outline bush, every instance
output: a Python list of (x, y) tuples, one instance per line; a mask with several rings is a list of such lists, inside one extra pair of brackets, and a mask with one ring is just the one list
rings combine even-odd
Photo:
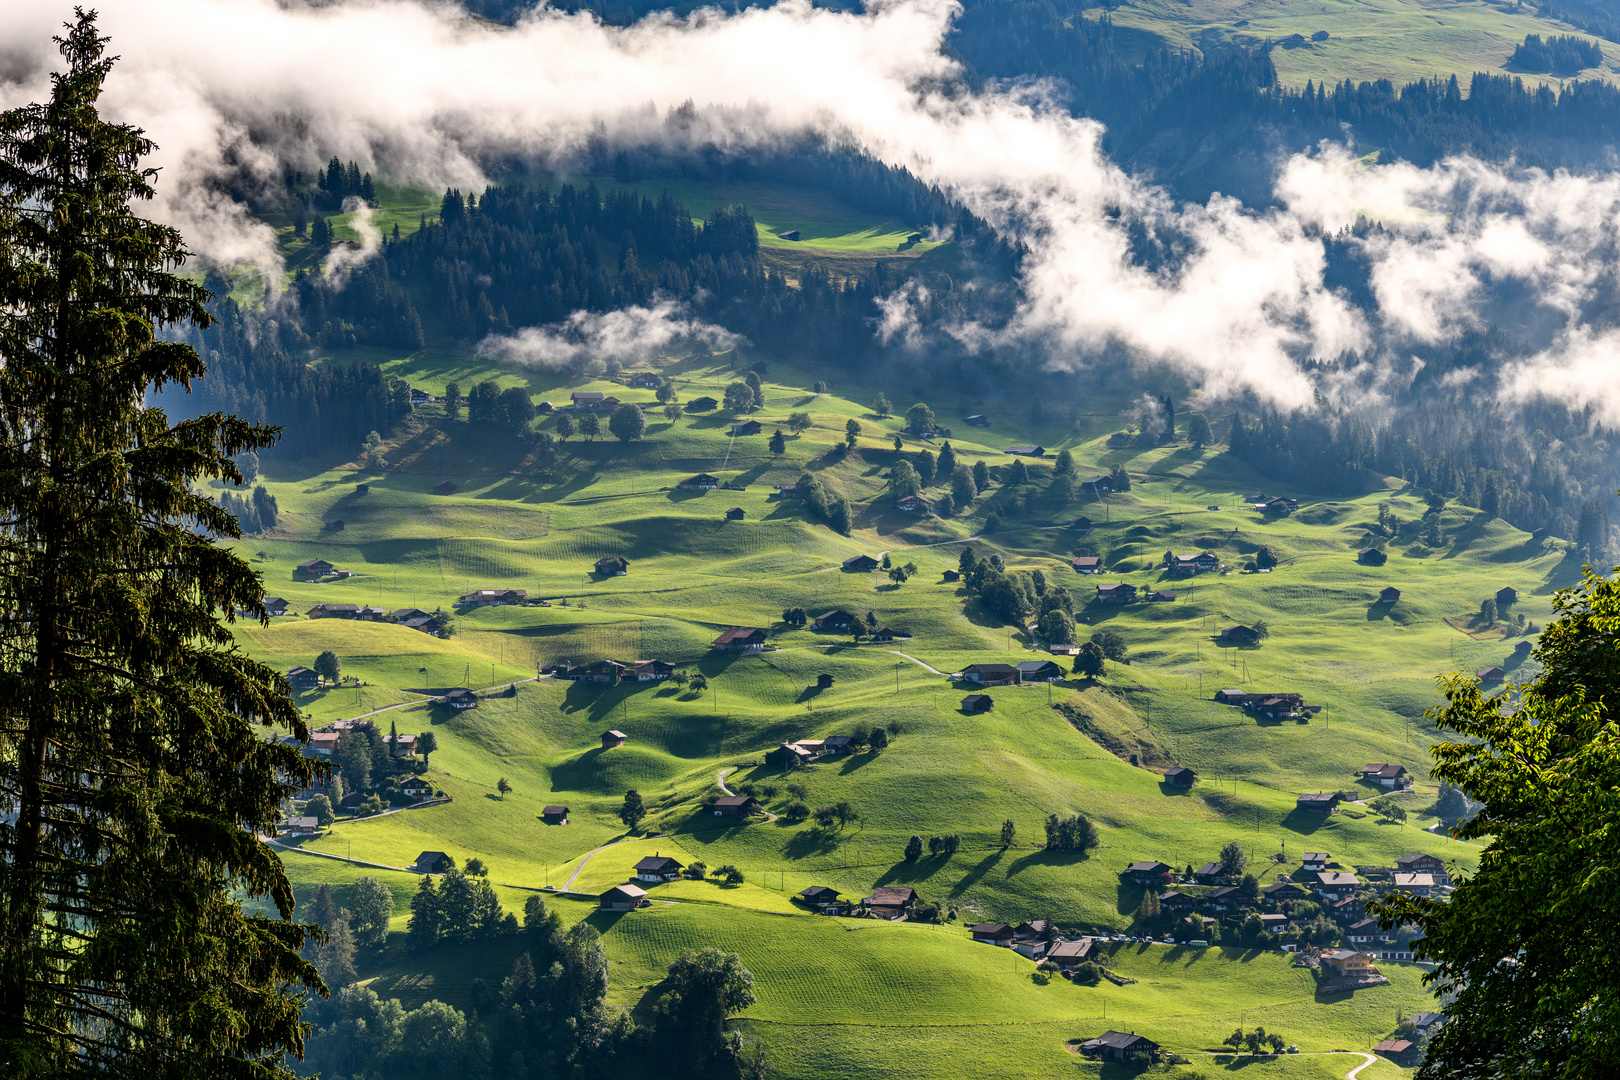
[(701, 861), (695, 861), (687, 866), (683, 872), (685, 877), (691, 880), (704, 880), (707, 875), (707, 865)]
[(1078, 984), (1088, 986), (1094, 986), (1102, 981), (1102, 968), (1094, 962), (1088, 961), (1077, 966), (1074, 970), (1073, 981)]
[(783, 817), (792, 822), (800, 822), (810, 817), (811, 809), (808, 804), (801, 799), (794, 799), (784, 808)]

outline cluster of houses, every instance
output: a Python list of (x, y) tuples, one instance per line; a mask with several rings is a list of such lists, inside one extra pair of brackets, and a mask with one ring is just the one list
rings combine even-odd
[(1150, 602), (1174, 602), (1178, 595), (1172, 590), (1155, 590), (1139, 589), (1136, 585), (1125, 582), (1117, 583), (1099, 583), (1096, 587), (1096, 599), (1099, 604), (1110, 605), (1131, 603), (1141, 599)]
[[(809, 626), (816, 632), (846, 633), (864, 626), (858, 615), (839, 609), (833, 609), (812, 617)], [(882, 627), (870, 633), (871, 640), (878, 642), (891, 642), (897, 638), (910, 636), (905, 632), (886, 627)]]
[(1216, 703), (1242, 708), (1254, 715), (1274, 719), (1294, 719), (1314, 715), (1322, 707), (1306, 705), (1301, 694), (1294, 692), (1250, 692), (1237, 689), (1221, 689), (1214, 692), (1213, 699)]
[[(345, 603), (318, 603), (307, 610), (304, 616), (310, 619), (338, 619), (369, 622), (390, 623), (430, 634), (434, 633), (432, 614), (418, 608), (406, 608), (390, 610), (379, 606), (370, 606)], [(286, 602), (276, 597), (278, 609), (272, 609), (267, 600), (267, 609), (272, 615), (287, 614)], [(511, 590), (521, 597), (524, 590)]]
[(1275, 496), (1269, 496), (1263, 493), (1245, 494), (1244, 501), (1252, 509), (1268, 512), (1290, 514), (1299, 509), (1299, 501), (1294, 498)]
[(667, 680), (675, 674), (675, 664), (656, 659), (625, 662), (604, 659), (585, 665), (571, 665), (565, 662), (540, 668), (542, 675), (551, 675), (558, 679), (607, 685), (616, 685), (621, 682), (653, 682)]
[(1266, 932), (1280, 933), (1290, 926), (1293, 903), (1309, 900), (1316, 903), (1341, 926), (1345, 942), (1371, 960), (1412, 960), (1411, 940), (1418, 932), (1411, 926), (1385, 932), (1364, 913), (1367, 894), (1400, 893), (1425, 897), (1441, 896), (1451, 885), (1442, 859), (1425, 853), (1409, 853), (1399, 857), (1392, 868), (1362, 868), (1363, 874), (1344, 869), (1325, 852), (1304, 853), (1299, 868), (1248, 895), (1222, 875), (1220, 864), (1209, 861), (1188, 875), (1178, 874), (1173, 866), (1154, 860), (1140, 860), (1129, 865), (1119, 874), (1124, 881), (1157, 891), (1160, 910), (1173, 916), (1202, 918), (1207, 926), (1224, 917), (1242, 919), (1255, 913)]
[(820, 739), (803, 739), (790, 742), (784, 741), (776, 748), (765, 755), (766, 764), (776, 766), (809, 764), (822, 759), (844, 756), (855, 751), (854, 739), (850, 736), (835, 735)]

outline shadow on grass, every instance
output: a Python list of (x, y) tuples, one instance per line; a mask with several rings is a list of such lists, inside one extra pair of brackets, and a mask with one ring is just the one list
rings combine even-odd
[[(1006, 849), (999, 849), (979, 862), (950, 889), (949, 896), (960, 897), (1001, 862), (1006, 855)], [(949, 863), (949, 858), (939, 861), (938, 868), (942, 868)]]

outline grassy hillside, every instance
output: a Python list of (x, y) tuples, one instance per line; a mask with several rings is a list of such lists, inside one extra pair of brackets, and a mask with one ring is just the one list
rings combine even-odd
[[(1455, 74), (1464, 81), (1475, 71), (1522, 74), (1527, 82), (1557, 85), (1557, 77), (1514, 72), (1507, 59), (1527, 34), (1592, 36), (1540, 15), (1532, 5), (1456, 0), (1286, 0), (1128, 0), (1110, 11), (1116, 26), (1155, 33), (1173, 46), (1207, 48), (1229, 43), (1255, 44), (1303, 35), (1305, 42), (1287, 42), (1272, 53), (1282, 81), (1300, 88), (1307, 80), (1336, 82), (1348, 78), (1355, 82), (1389, 79), (1398, 85), (1418, 79)], [(1582, 72), (1580, 77), (1615, 81), (1620, 50), (1606, 42), (1604, 65)], [(1331, 35), (1324, 42), (1308, 40), (1320, 30)]]
[[(1335, 1049), (1370, 1045), (1391, 1027), (1396, 1010), (1419, 1011), (1429, 1002), (1414, 968), (1388, 964), (1391, 985), (1353, 994), (1317, 996), (1313, 976), (1277, 953), (1117, 945), (1110, 965), (1133, 985), (1082, 987), (1057, 978), (1043, 985), (1032, 978), (1034, 965), (1010, 952), (972, 943), (962, 929), (802, 916), (787, 918), (690, 903), (657, 906), (628, 916), (604, 916), (577, 902), (555, 901), (567, 922), (587, 918), (601, 930), (612, 957), (610, 1000), (643, 1014), (658, 992), (665, 964), (682, 949), (714, 945), (737, 954), (755, 976), (757, 1003), (744, 1014), (744, 1030), (764, 1045), (776, 1076), (805, 1077), (891, 1075), (897, 1055), (905, 1055), (908, 1071), (927, 1077), (982, 1075), (1071, 1076), (1077, 1061), (1065, 1044), (1109, 1028), (1138, 1031), (1195, 1060), (1241, 1023), (1279, 1032), (1302, 1050), (1302, 1056), (1261, 1066), (1269, 1076), (1335, 1078), (1360, 1059), (1323, 1055)], [(499, 941), (441, 950), (421, 958), (390, 954), (369, 975), (375, 989), (411, 1005), (434, 995), (464, 1008), (473, 978), (494, 982), (505, 975), (520, 944)], [(1188, 1070), (1231, 1063), (1211, 1057)]]

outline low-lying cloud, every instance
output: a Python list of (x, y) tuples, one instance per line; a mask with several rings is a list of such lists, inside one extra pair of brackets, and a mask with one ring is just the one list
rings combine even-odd
[[(947, 189), (995, 227), (1027, 244), (1022, 303), (1009, 325), (944, 328), (969, 347), (1032, 346), (1053, 367), (1077, 367), (1112, 349), (1176, 368), (1211, 394), (1253, 393), (1287, 408), (1396, 381), (1384, 360), (1494, 320), (1493, 299), (1505, 282), (1518, 288), (1522, 322), (1543, 328), (1548, 350), (1500, 384), (1505, 402), (1547, 393), (1576, 405), (1611, 400), (1613, 379), (1585, 380), (1613, 340), (1587, 323), (1611, 286), (1620, 183), (1451, 160), (1430, 170), (1401, 165), (1366, 168), (1333, 146), (1282, 163), (1277, 207), (1257, 213), (1226, 197), (1184, 206), (1106, 160), (1097, 123), (1065, 114), (1037, 88), (966, 93), (941, 45), (958, 10), (954, 0), (873, 0), (862, 14), (813, 8), (803, 0), (733, 13), (655, 14), (626, 29), (540, 8), (509, 30), (471, 21), (454, 5), (415, 0), (355, 0), (316, 4), (271, 0), (111, 0), (101, 21), (121, 59), (102, 104), (109, 116), (141, 125), (161, 144), (158, 216), (180, 226), (201, 254), (274, 269), (273, 236), (229, 193), (247, 181), (276, 185), (286, 165), (313, 171), (332, 153), (408, 183), (476, 188), (485, 161), (515, 158), (566, 169), (595, 137), (618, 143), (746, 149), (813, 134), (855, 146)], [(594, 316), (485, 343), (485, 351), (531, 363), (565, 363), (582, 349), (639, 349), (647, 330), (681, 318), (651, 308), (613, 329)], [(0, 6), (0, 45), (21, 77), (0, 86), (0, 105), (44, 97), (56, 58), (48, 40), (69, 9), (25, 4)], [(1373, 304), (1363, 309), (1326, 285), (1322, 232), (1348, 227), (1361, 214), (1386, 226), (1358, 242), (1369, 268)], [(1132, 258), (1130, 223), (1179, 236), (1189, 253), (1169, 270), (1148, 269)], [(874, 331), (895, 344), (921, 342), (912, 296), (895, 294), (874, 314)], [(690, 100), (674, 120), (668, 107)]]
[(664, 299), (649, 307), (635, 306), (600, 314), (578, 310), (562, 323), (522, 329), (511, 335), (489, 335), (476, 346), (479, 355), (532, 367), (563, 368), (598, 359), (628, 365), (677, 352), (688, 352), (698, 348), (716, 352), (727, 351), (747, 340), (723, 327), (691, 317), (676, 302)]

